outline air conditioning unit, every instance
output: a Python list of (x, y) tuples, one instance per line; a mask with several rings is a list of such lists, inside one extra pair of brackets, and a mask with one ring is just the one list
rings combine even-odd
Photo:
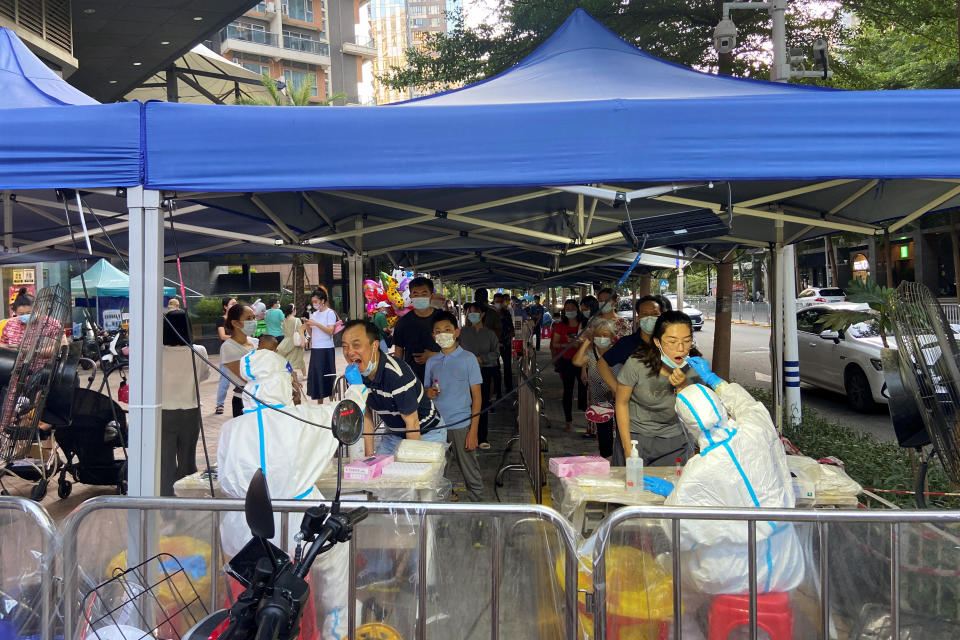
[(266, 2), (266, 13), (268, 14), (272, 14), (276, 12), (276, 3), (274, 2)]

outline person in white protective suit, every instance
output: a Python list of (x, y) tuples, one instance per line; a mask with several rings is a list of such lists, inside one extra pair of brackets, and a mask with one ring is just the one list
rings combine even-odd
[[(219, 480), (224, 493), (231, 498), (244, 498), (249, 482), (258, 468), (263, 468), (272, 499), (293, 499), (312, 504), (325, 499), (314, 483), (334, 460), (338, 444), (330, 430), (308, 424), (297, 418), (321, 425), (330, 425), (335, 404), (318, 405), (310, 403), (294, 404), (293, 381), (285, 359), (274, 351), (258, 350), (243, 357), (240, 362), (241, 375), (248, 381), (244, 389), (255, 397), (244, 394), (244, 414), (225, 422), (221, 433), (218, 449)], [(320, 595), (321, 616), (323, 620), (322, 638), (346, 638), (347, 545), (336, 545), (332, 550), (319, 556), (314, 566), (320, 578), (313, 586)], [(229, 513), (222, 518), (221, 539), (224, 552), (234, 556), (250, 539), (250, 532), (242, 513)], [(365, 407), (366, 387), (352, 384), (344, 397), (356, 401), (361, 408)], [(299, 523), (292, 517), (290, 525), (290, 540), (276, 542), (292, 556), (295, 545), (292, 538), (299, 530)], [(281, 532), (280, 515), (275, 514), (275, 531)], [(295, 418), (276, 411), (271, 407), (281, 409)]]
[[(739, 385), (724, 381), (711, 371), (705, 359), (691, 357), (687, 361), (713, 390), (702, 384), (690, 385), (677, 395), (676, 410), (690, 438), (699, 444), (699, 454), (691, 457), (664, 504), (678, 506), (794, 508), (795, 504), (792, 481), (783, 447), (766, 408)], [(680, 544), (684, 584), (703, 594), (746, 594), (749, 588), (748, 569), (747, 526), (745, 522), (686, 520), (680, 524)], [(758, 593), (788, 592), (800, 584), (804, 571), (804, 561), (798, 537), (792, 523), (760, 521), (756, 523)]]

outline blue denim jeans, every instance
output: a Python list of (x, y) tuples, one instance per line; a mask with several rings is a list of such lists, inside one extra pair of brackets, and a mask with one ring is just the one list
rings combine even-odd
[(227, 371), (226, 367), (222, 366), (219, 369), (222, 375), (220, 376), (217, 393), (217, 406), (222, 406), (224, 405), (227, 393), (231, 385), (230, 381), (227, 377)]
[[(376, 455), (390, 455), (394, 453), (403, 439), (399, 436), (391, 433), (388, 433), (381, 436), (381, 440), (375, 451)], [(446, 443), (447, 439), (447, 427), (442, 427), (421, 435), (421, 439), (425, 441)]]

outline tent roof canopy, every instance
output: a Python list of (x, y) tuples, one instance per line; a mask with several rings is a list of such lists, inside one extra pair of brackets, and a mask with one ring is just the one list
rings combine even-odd
[(72, 105), (98, 105), (97, 101), (76, 89), (55, 73), (34, 54), (30, 51), (13, 31), (4, 27), (0, 27), (0, 103), (0, 109)]
[[(629, 249), (617, 228), (627, 211), (604, 204), (616, 192), (675, 182), (680, 190), (628, 203), (632, 219), (705, 207), (727, 217), (729, 180), (734, 227), (715, 243), (764, 247), (779, 238), (788, 243), (834, 230), (875, 234), (878, 221), (901, 218), (894, 231), (928, 212), (960, 204), (960, 120), (952, 117), (960, 105), (960, 91), (859, 92), (831, 91), (703, 74), (659, 60), (619, 39), (580, 10), (530, 57), (496, 78), (453, 92), (389, 107), (362, 108), (245, 107), (149, 103), (127, 114), (133, 129), (143, 184), (179, 201), (177, 228), (189, 234), (201, 229), (214, 239), (179, 248), (185, 254), (311, 251), (387, 255), (392, 260), (462, 277), (571, 278), (612, 269), (610, 256)], [(0, 157), (17, 157), (18, 147), (7, 147), (6, 131), (47, 152), (52, 142), (22, 133), (42, 110), (27, 110), (31, 115), (14, 122), (0, 121)], [(9, 166), (0, 163), (0, 186), (51, 185), (53, 172), (19, 183), (5, 179)], [(31, 250), (64, 243), (27, 231), (17, 233)], [(557, 188), (581, 184), (608, 190), (609, 198), (596, 198)], [(43, 172), (44, 164), (25, 162), (23, 172)], [(209, 149), (231, 149), (209, 163)], [(316, 153), (316, 140), (335, 153)], [(96, 187), (104, 172), (89, 171)], [(28, 204), (18, 193), (15, 213)], [(124, 229), (125, 214), (119, 213), (116, 231)], [(69, 112), (107, 107), (69, 107)]]
[(833, 91), (817, 87), (778, 83), (704, 73), (653, 56), (620, 38), (579, 7), (568, 18), (555, 33), (522, 61), (494, 77), (465, 87), (400, 103), (406, 106), (508, 104), (627, 99), (676, 99), (785, 94)]

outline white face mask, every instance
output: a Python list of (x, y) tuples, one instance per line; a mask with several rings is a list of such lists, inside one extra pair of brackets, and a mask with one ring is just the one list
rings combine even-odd
[(647, 316), (640, 319), (639, 324), (641, 331), (649, 335), (652, 334), (658, 318), (655, 316)]
[(450, 348), (454, 345), (456, 341), (452, 333), (439, 333), (435, 338), (436, 342), (442, 349), (446, 349)]
[(605, 314), (609, 313), (612, 309), (612, 304), (610, 301), (606, 301), (601, 305), (599, 310), (600, 314)]
[(430, 298), (426, 297), (410, 297), (411, 303), (415, 310), (424, 310), (430, 307)]
[(611, 337), (596, 337), (593, 341), (595, 345), (599, 348), (604, 349), (610, 346), (611, 342)]
[(257, 324), (257, 320), (248, 320), (243, 322), (243, 326), (242, 330), (244, 334), (248, 336), (252, 336), (256, 332)]
[(502, 308), (502, 303), (498, 302), (494, 302), (493, 305), (494, 309), (499, 310)]

